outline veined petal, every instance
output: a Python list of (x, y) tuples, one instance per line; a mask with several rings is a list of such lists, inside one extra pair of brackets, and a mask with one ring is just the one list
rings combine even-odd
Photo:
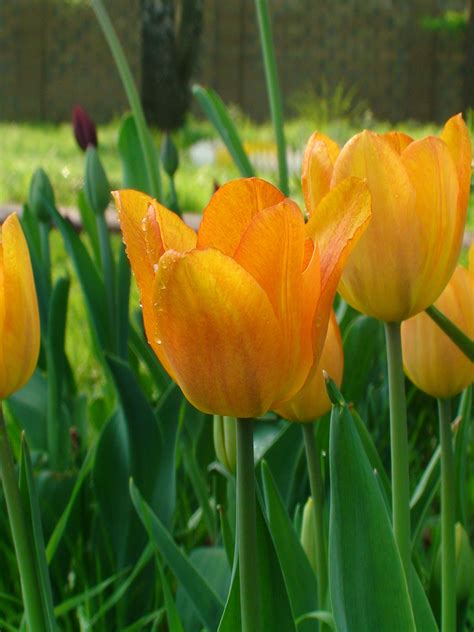
[(313, 238), (319, 250), (321, 277), (321, 291), (313, 324), (314, 370), (317, 365), (325, 338), (329, 316), (337, 287), (348, 258), (368, 226), (371, 215), (371, 196), (366, 183), (362, 180), (351, 177), (343, 181), (325, 196), (306, 226), (307, 234)]
[(344, 272), (339, 289), (343, 297), (354, 307), (364, 313), (386, 321), (398, 321), (409, 315), (412, 305), (412, 280), (420, 274), (428, 254), (423, 232), (424, 228), (415, 208), (415, 189), (402, 163), (403, 156), (417, 143), (409, 144), (400, 157), (392, 148), (390, 144), (377, 134), (366, 131), (356, 136), (346, 144), (336, 162), (332, 181), (334, 186), (350, 175), (366, 178), (372, 199), (372, 219), (356, 250), (351, 257)]
[(385, 141), (389, 143), (396, 153), (401, 154), (408, 145), (412, 143), (414, 139), (408, 135), (402, 132), (396, 131), (391, 131), (393, 132), (388, 132), (382, 135), (382, 137)]
[[(446, 285), (455, 268), (461, 247), (465, 220), (465, 212), (461, 219), (457, 204), (459, 188), (457, 173), (448, 146), (441, 140), (434, 137), (428, 137), (411, 144), (402, 155), (402, 160), (407, 173), (416, 192), (416, 213), (418, 218), (420, 235), (423, 241), (425, 256), (417, 275), (412, 277), (411, 284), (412, 299), (409, 313), (403, 316), (407, 318), (423, 310), (435, 301)], [(411, 242), (413, 229), (409, 225), (410, 233), (408, 238)]]
[(149, 343), (167, 371), (171, 372), (162, 351), (156, 343), (153, 336), (154, 324), (153, 287), (160, 257), (168, 249), (184, 252), (195, 247), (197, 237), (195, 232), (190, 228), (174, 213), (146, 194), (133, 190), (123, 190), (113, 192), (127, 253), (140, 293), (145, 329)]
[(16, 214), (12, 214), (5, 220), (0, 233), (0, 341), (0, 400), (8, 396), (23, 386), (31, 376), (36, 366), (40, 343), (40, 330), (38, 306), (28, 247)]
[(222, 253), (232, 256), (240, 243), (241, 237), (252, 221), (255, 215), (265, 208), (271, 207), (283, 201), (284, 196), (276, 187), (264, 180), (257, 178), (245, 178), (229, 182), (220, 187), (212, 197), (204, 211), (202, 220), (198, 232), (197, 248), (202, 249), (210, 247), (219, 249)]
[(267, 294), (281, 328), (283, 338), (287, 352), (287, 361), (284, 369), (289, 393), (294, 392), (300, 388), (312, 363), (312, 350), (309, 341), (311, 337), (311, 325), (316, 304), (316, 297), (306, 296), (303, 291), (303, 266), (306, 236), (304, 220), (299, 208), (292, 200), (287, 199), (278, 205), (264, 210), (257, 214), (244, 234), (234, 255), (234, 259), (251, 274)]
[(450, 118), (445, 125), (442, 133), (441, 138), (448, 146), (458, 174), (459, 186), (459, 193), (458, 204), (460, 213), (465, 219), (465, 215), (470, 193), (472, 151), (470, 135), (466, 125), (462, 117), (461, 113)]
[(339, 154), (340, 150), (339, 146), (327, 136), (319, 132), (314, 132), (310, 138), (306, 146), (303, 159), (302, 172), (302, 187), (307, 211), (311, 215), (315, 210), (320, 201), (329, 192), (334, 165)]
[(268, 410), (275, 396), (282, 388), (282, 366), (284, 354), (280, 328), (266, 293), (252, 276), (230, 257), (215, 249), (193, 250), (185, 255), (170, 251), (162, 256), (155, 284), (154, 299), (157, 309), (155, 337), (158, 345), (163, 348), (176, 379), (187, 399), (200, 410), (209, 413), (239, 417), (251, 417), (261, 415)]

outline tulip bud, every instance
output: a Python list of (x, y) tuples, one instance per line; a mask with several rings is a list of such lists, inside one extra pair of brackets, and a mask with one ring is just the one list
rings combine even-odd
[(236, 421), (234, 417), (214, 415), (213, 424), (213, 434), (215, 451), (218, 459), (230, 473), (235, 473), (236, 469)]
[[(446, 398), (456, 395), (474, 381), (474, 365), (426, 313), (421, 313), (402, 323), (402, 346), (405, 372), (416, 386), (433, 397)], [(434, 305), (470, 338), (474, 338), (474, 268), (468, 269), (458, 266), (445, 289)]]
[(99, 157), (97, 150), (93, 146), (89, 146), (86, 151), (85, 182), (84, 186), (87, 202), (97, 215), (104, 213), (109, 203), (111, 195), (111, 189), (106, 174)]
[(50, 223), (51, 217), (47, 206), (55, 206), (55, 198), (53, 188), (47, 175), (42, 168), (38, 168), (34, 173), (31, 180), (29, 192), (28, 204), (32, 212), (40, 222)]
[(73, 110), (72, 121), (75, 138), (80, 148), (84, 151), (86, 151), (88, 146), (98, 147), (97, 131), (94, 123), (85, 110), (81, 106), (77, 105)]
[(173, 177), (179, 165), (179, 157), (177, 149), (173, 141), (169, 132), (165, 132), (161, 147), (161, 160), (165, 171), (170, 178)]
[[(456, 592), (456, 602), (460, 604), (467, 601), (470, 595), (474, 578), (474, 559), (468, 536), (464, 528), (460, 523), (456, 523), (455, 528)], [(433, 576), (434, 584), (437, 590), (441, 592), (441, 559), (442, 551), (440, 547), (438, 553)]]
[(5, 399), (24, 385), (30, 378), (36, 366), (40, 343), (40, 334), (38, 304), (28, 248), (21, 226), (16, 214), (10, 214), (0, 228), (0, 312), (2, 316), (0, 323), (0, 400)]
[(278, 407), (277, 412), (287, 420), (301, 422), (311, 422), (327, 413), (331, 408), (331, 402), (329, 398), (324, 373), (325, 373), (340, 387), (343, 375), (344, 356), (341, 337), (335, 314), (331, 312), (326, 338), (318, 368), (297, 394), (291, 399)]
[(304, 507), (300, 540), (302, 546), (315, 573), (317, 568), (316, 542), (315, 529), (315, 519), (314, 502), (311, 496), (309, 497)]

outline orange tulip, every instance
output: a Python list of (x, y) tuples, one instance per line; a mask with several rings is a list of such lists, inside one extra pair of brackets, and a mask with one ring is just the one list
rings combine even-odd
[(5, 221), (0, 230), (0, 373), (0, 400), (4, 399), (22, 387), (30, 378), (35, 368), (39, 354), (40, 334), (38, 304), (28, 248), (17, 215), (12, 213)]
[(329, 322), (327, 333), (317, 371), (315, 371), (312, 377), (294, 397), (280, 405), (277, 411), (282, 417), (288, 420), (298, 422), (312, 422), (327, 413), (331, 408), (331, 403), (327, 394), (326, 385), (323, 375), (324, 369), (334, 381), (339, 388), (342, 382), (344, 362), (344, 354), (340, 332), (334, 312), (332, 310)]
[(334, 294), (346, 259), (370, 217), (370, 197), (365, 183), (354, 178), (346, 180), (322, 201), (319, 211), (306, 225), (297, 205), (264, 180), (251, 178), (235, 180), (219, 188), (206, 208), (197, 234), (174, 214), (143, 193), (127, 190), (114, 193), (127, 252), (140, 290), (145, 327), (149, 342), (163, 365), (193, 405), (204, 412), (237, 417), (259, 416), (295, 394), (300, 389), (313, 365), (319, 358)]
[(373, 219), (345, 269), (339, 289), (346, 301), (361, 312), (388, 322), (399, 322), (422, 311), (437, 299), (454, 271), (461, 247), (470, 187), (471, 165), (471, 146), (469, 134), (460, 114), (448, 120), (440, 138), (430, 137), (415, 141), (407, 135), (397, 132), (380, 135), (370, 131), (365, 131), (353, 137), (341, 150), (332, 140), (320, 133), (313, 134), (306, 147), (303, 170), (303, 187), (307, 209), (311, 215), (322, 196), (349, 176), (365, 177), (372, 196)]
[[(434, 397), (441, 398), (451, 397), (459, 393), (474, 381), (474, 365), (426, 313), (422, 313), (402, 323), (402, 346), (405, 372), (414, 384), (423, 391)], [(471, 247), (469, 269), (458, 266), (444, 291), (434, 305), (469, 337), (474, 339), (474, 245)]]

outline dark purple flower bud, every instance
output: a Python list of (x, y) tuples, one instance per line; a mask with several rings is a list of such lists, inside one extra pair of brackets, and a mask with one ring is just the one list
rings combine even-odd
[(97, 133), (96, 128), (94, 123), (85, 110), (80, 106), (78, 105), (73, 108), (72, 121), (75, 138), (80, 148), (85, 152), (89, 145), (96, 147), (98, 146)]

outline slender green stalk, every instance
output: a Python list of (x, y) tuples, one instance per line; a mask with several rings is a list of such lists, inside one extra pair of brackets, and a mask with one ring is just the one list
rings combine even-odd
[(287, 166), (286, 147), (283, 120), (281, 92), (280, 90), (276, 64), (275, 52), (268, 6), (268, 0), (255, 0), (258, 19), (259, 29), (265, 72), (267, 88), (274, 131), (276, 140), (278, 156), (279, 182), (280, 187), (284, 194), (289, 195), (288, 170)]
[[(302, 428), (304, 440), (309, 479), (315, 514), (315, 527), (317, 576), (318, 584), (318, 608), (323, 611), (325, 608), (328, 580), (327, 563), (323, 521), (324, 495), (320, 460), (316, 451), (314, 431), (314, 424), (302, 424)], [(326, 628), (321, 624), (321, 632)]]
[(410, 584), (411, 566), (411, 533), (410, 528), (408, 446), (406, 405), (402, 356), (400, 323), (385, 323), (389, 386), (391, 445), (392, 497), (393, 528), (394, 534), (406, 575), (408, 584)]
[(459, 348), (471, 361), (474, 361), (474, 340), (471, 339), (463, 332), (449, 319), (433, 305), (425, 310), (428, 315)]
[(0, 463), (3, 487), (20, 576), (26, 617), (30, 632), (47, 632), (48, 628), (45, 623), (40, 590), (38, 584), (39, 579), (37, 574), (32, 545), (32, 535), (28, 529), (15, 471), (13, 459), (3, 415), (2, 403), (0, 401)]
[(114, 346), (116, 342), (114, 333), (116, 332), (116, 319), (115, 288), (114, 263), (107, 224), (104, 213), (96, 213), (96, 221), (98, 232), (101, 263), (104, 281), (107, 304), (110, 331), (112, 332), (111, 338)]
[(241, 632), (259, 632), (261, 628), (259, 618), (259, 597), (256, 528), (256, 509), (253, 434), (253, 420), (237, 418), (237, 517), (239, 560), (241, 615)]
[(441, 524), (442, 554), (442, 621), (441, 632), (456, 632), (456, 576), (455, 553), (455, 483), (454, 460), (451, 426), (451, 408), (449, 399), (438, 399), (438, 406), (441, 451)]
[(122, 47), (105, 8), (101, 0), (91, 0), (91, 4), (111, 51), (125, 90), (135, 121), (140, 142), (145, 162), (147, 175), (150, 188), (148, 192), (157, 199), (161, 199), (162, 195), (160, 176), (158, 165), (158, 158), (154, 150), (152, 140), (148, 129), (138, 93)]

